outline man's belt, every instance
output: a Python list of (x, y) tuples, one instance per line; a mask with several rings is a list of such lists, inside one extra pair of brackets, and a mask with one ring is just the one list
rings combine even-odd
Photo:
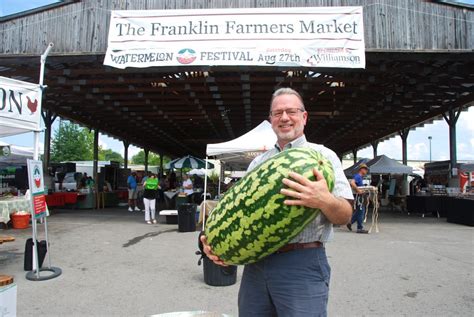
[(276, 253), (283, 253), (295, 250), (301, 249), (305, 249), (318, 248), (323, 247), (323, 243), (318, 241), (314, 242), (302, 243), (294, 243), (288, 244), (279, 249)]

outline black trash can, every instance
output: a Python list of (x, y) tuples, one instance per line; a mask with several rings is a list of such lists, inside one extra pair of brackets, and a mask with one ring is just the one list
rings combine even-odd
[[(28, 238), (26, 242), (25, 247), (24, 266), (24, 270), (27, 271), (32, 271), (33, 269), (33, 243), (32, 238)], [(38, 263), (40, 268), (41, 268), (47, 251), (47, 247), (45, 239), (41, 241), (37, 241), (37, 245)]]
[(218, 265), (214, 264), (210, 259), (205, 256), (204, 255), (203, 260), (204, 280), (206, 284), (213, 286), (227, 286), (235, 284), (237, 279), (237, 266), (229, 266), (225, 267)]
[(184, 203), (179, 205), (178, 210), (178, 231), (181, 232), (192, 232), (196, 231), (196, 224), (195, 217), (197, 206), (196, 204)]

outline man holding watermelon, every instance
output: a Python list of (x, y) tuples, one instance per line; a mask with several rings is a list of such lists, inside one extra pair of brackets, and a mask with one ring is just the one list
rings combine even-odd
[[(292, 148), (310, 148), (320, 153), (331, 162), (335, 175), (334, 190), (330, 192), (325, 179), (320, 171), (313, 169), (315, 182), (294, 172), (290, 172), (287, 178), (283, 179), (283, 187), (280, 194), (287, 195), (284, 205), (295, 206), (303, 206), (321, 210), (318, 216), (311, 222), (287, 245), (260, 261), (245, 265), (240, 287), (238, 303), (240, 316), (326, 316), (329, 289), (330, 269), (324, 247), (333, 234), (332, 224), (343, 225), (348, 223), (352, 214), (351, 201), (353, 197), (349, 183), (344, 175), (340, 160), (333, 151), (321, 145), (308, 142), (305, 137), (304, 130), (308, 116), (302, 99), (298, 92), (290, 88), (279, 88), (272, 96), (269, 120), (278, 139), (275, 147), (254, 159), (247, 170), (250, 171), (282, 151)], [(218, 256), (214, 255), (205, 236), (201, 236), (205, 253), (215, 264), (226, 265)]]

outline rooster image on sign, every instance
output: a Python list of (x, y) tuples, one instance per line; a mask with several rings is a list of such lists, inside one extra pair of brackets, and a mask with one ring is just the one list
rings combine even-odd
[(33, 114), (36, 112), (38, 104), (38, 100), (36, 98), (34, 101), (30, 101), (32, 100), (27, 96), (26, 95), (27, 101), (27, 105), (28, 109), (32, 112), (30, 113)]
[(182, 64), (189, 64), (195, 61), (196, 57), (196, 52), (192, 49), (187, 48), (180, 50), (177, 55), (177, 61)]

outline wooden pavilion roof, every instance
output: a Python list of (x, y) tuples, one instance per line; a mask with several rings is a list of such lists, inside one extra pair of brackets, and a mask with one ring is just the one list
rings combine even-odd
[[(367, 66), (365, 70), (216, 67), (131, 68), (123, 70), (103, 66), (103, 54), (87, 55), (67, 54), (49, 56), (46, 64), (44, 101), (43, 107), (62, 117), (92, 128), (98, 128), (101, 132), (155, 152), (176, 156), (188, 154), (204, 157), (206, 144), (226, 141), (239, 136), (257, 125), (268, 117), (269, 103), (272, 92), (278, 87), (291, 87), (302, 93), (309, 116), (306, 135), (310, 141), (323, 144), (341, 154), (393, 135), (406, 128), (412, 128), (438, 117), (452, 108), (466, 108), (474, 102), (474, 52), (428, 53), (388, 52), (376, 51), (366, 52)], [(28, 55), (0, 56), (0, 75), (36, 83), (39, 75), (39, 57)]]

